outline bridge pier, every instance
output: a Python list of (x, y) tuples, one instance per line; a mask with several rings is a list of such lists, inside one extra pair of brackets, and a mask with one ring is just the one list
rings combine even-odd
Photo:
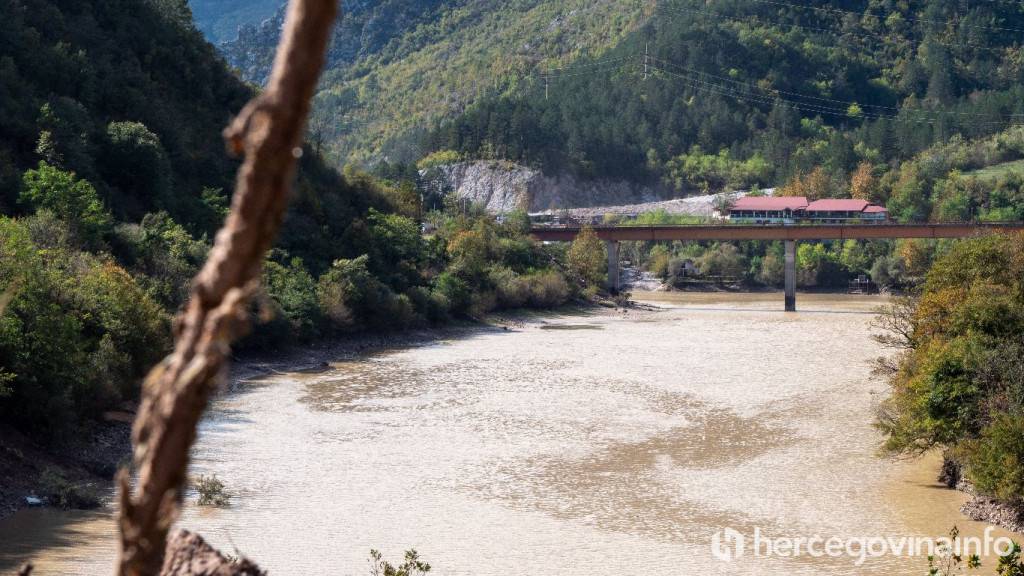
[(607, 267), (607, 274), (606, 287), (608, 291), (614, 294), (619, 292), (620, 286), (619, 246), (619, 241), (605, 241), (608, 262)]
[(784, 282), (785, 288), (785, 310), (788, 312), (796, 312), (796, 240), (785, 240), (785, 246)]

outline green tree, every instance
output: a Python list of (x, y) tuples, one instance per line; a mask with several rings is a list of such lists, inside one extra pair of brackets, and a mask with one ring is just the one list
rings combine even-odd
[(120, 191), (122, 199), (141, 204), (133, 211), (126, 211), (126, 215), (135, 217), (138, 210), (163, 209), (176, 214), (178, 205), (172, 191), (171, 167), (160, 138), (140, 122), (114, 122), (107, 126), (105, 143), (102, 156), (102, 172), (105, 180)]
[(77, 178), (74, 174), (57, 169), (43, 161), (36, 170), (30, 170), (24, 173), (20, 202), (36, 210), (43, 209), (49, 210), (73, 226), (89, 240), (98, 241), (109, 230), (112, 220), (110, 215), (104, 207), (94, 187), (88, 182)]
[(607, 270), (607, 256), (606, 249), (594, 230), (588, 226), (584, 226), (571, 244), (567, 253), (567, 262), (569, 273), (574, 280), (589, 289), (595, 289), (601, 285)]

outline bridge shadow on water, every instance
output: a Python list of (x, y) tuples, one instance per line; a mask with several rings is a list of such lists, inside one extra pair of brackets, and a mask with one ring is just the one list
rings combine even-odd
[(783, 310), (781, 304), (779, 309), (753, 308), (722, 307), (704, 306), (684, 306), (675, 306), (669, 309), (703, 312), (716, 312), (753, 313), (776, 314), (794, 318), (802, 314), (839, 315), (858, 315), (877, 316), (879, 311), (871, 310), (847, 310), (800, 308), (795, 312), (787, 312)]

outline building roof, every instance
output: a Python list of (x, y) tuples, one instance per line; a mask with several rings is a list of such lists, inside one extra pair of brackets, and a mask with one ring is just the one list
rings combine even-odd
[(888, 212), (887, 208), (877, 205), (872, 204), (865, 208), (864, 213), (886, 213)]
[(731, 211), (780, 211), (788, 209), (793, 210), (802, 210), (808, 206), (808, 200), (804, 197), (778, 197), (760, 196), (756, 197), (746, 196), (737, 200), (733, 205)]
[(868, 201), (855, 199), (823, 199), (810, 203), (806, 208), (806, 212), (864, 212), (869, 205)]

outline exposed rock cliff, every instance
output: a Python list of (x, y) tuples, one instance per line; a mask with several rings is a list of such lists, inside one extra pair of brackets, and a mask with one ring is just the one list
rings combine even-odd
[(667, 187), (650, 187), (623, 181), (583, 181), (567, 174), (548, 176), (537, 170), (512, 163), (499, 161), (474, 161), (440, 166), (424, 171), (423, 175), (435, 190), (454, 193), (460, 198), (484, 205), (490, 213), (499, 213), (522, 209), (533, 212), (555, 209), (587, 207), (657, 201), (673, 197), (673, 191)]

